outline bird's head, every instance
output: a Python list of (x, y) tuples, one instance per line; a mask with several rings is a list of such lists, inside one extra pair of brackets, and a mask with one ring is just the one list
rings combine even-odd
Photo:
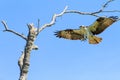
[(86, 29), (88, 27), (83, 25), (82, 25), (78, 28), (82, 29)]

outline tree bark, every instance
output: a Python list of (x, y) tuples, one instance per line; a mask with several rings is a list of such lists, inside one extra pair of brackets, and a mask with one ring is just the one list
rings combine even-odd
[[(25, 54), (21, 56), (24, 56), (23, 61), (22, 59), (20, 60), (19, 58), (19, 62), (22, 63), (24, 64), (20, 64), (19, 68), (21, 65), (21, 69), (20, 76), (19, 80), (27, 80), (27, 75), (30, 64), (30, 54), (33, 48), (35, 39), (36, 39), (36, 29), (33, 24), (29, 24), (28, 26), (29, 30), (29, 33), (27, 39), (28, 37), (27, 41), (26, 46), (25, 46), (23, 54)], [(21, 62), (21, 61), (22, 61), (23, 62)]]

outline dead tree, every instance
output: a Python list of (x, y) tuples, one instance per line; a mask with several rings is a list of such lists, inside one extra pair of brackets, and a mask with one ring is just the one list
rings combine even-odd
[(49, 27), (55, 24), (56, 18), (62, 16), (66, 11), (67, 7), (65, 7), (65, 9), (59, 14), (54, 14), (50, 23), (44, 25), (40, 28), (37, 28), (33, 25), (35, 24), (29, 24), (27, 25), (29, 30), (28, 32), (28, 36), (27, 37), (22, 34), (19, 33), (13, 30), (9, 29), (6, 22), (4, 21), (2, 21), (2, 23), (4, 26), (5, 30), (4, 31), (10, 32), (24, 39), (25, 41), (26, 39), (26, 44), (24, 50), (22, 51), (22, 55), (20, 57), (18, 61), (18, 63), (20, 70), (20, 75), (19, 80), (27, 80), (28, 68), (29, 70), (30, 62), (30, 54), (32, 50), (37, 50), (38, 48), (34, 43), (35, 40), (40, 32), (47, 27)]
[(26, 41), (26, 44), (23, 51), (22, 50), (22, 55), (20, 57), (18, 61), (18, 63), (20, 70), (20, 75), (19, 80), (27, 80), (28, 68), (29, 70), (30, 62), (30, 54), (32, 50), (38, 50), (38, 46), (34, 44), (34, 42), (40, 32), (46, 28), (51, 26), (55, 24), (56, 20), (56, 18), (68, 13), (76, 13), (82, 15), (89, 15), (97, 17), (101, 17), (96, 14), (98, 14), (104, 12), (120, 12), (120, 11), (116, 10), (110, 11), (104, 11), (104, 10), (109, 3), (113, 1), (114, 0), (108, 0), (102, 7), (102, 8), (97, 11), (93, 12), (82, 12), (74, 10), (67, 10), (68, 7), (66, 6), (63, 11), (59, 14), (54, 14), (50, 23), (44, 25), (39, 28), (40, 27), (35, 27), (34, 24), (28, 24), (27, 26), (29, 30), (28, 32), (28, 36), (24, 36), (24, 35), (17, 32), (8, 28), (7, 23), (4, 21), (2, 21), (2, 25), (3, 24), (5, 29), (4, 31), (13, 33), (14, 34), (20, 37)]

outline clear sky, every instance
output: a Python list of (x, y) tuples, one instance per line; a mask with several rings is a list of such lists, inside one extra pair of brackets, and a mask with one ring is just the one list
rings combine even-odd
[[(57, 18), (56, 23), (56, 24), (51, 27), (47, 28), (40, 33), (35, 43), (35, 44), (39, 46), (39, 50), (37, 51), (32, 51), (31, 56), (31, 64), (29, 69), (28, 80), (120, 80), (120, 36), (119, 38), (120, 32), (120, 21), (115, 23), (98, 36), (103, 38), (102, 42), (100, 44), (96, 45), (90, 45), (87, 41), (83, 42), (79, 41), (74, 41), (56, 38), (53, 33), (58, 30), (62, 30), (71, 28), (73, 29), (77, 29), (81, 25), (89, 25), (93, 23), (96, 19), (96, 17), (90, 16), (86, 16), (75, 14), (66, 14), (61, 17)], [(7, 23), (10, 29), (12, 29), (20, 33), (27, 35), (28, 30), (26, 24), (29, 23), (33, 23), (37, 26), (37, 20), (40, 19), (40, 26), (44, 25), (45, 23), (49, 23), (54, 13), (60, 13), (64, 8), (67, 4), (69, 8), (69, 10), (78, 10), (84, 12), (89, 12), (96, 11), (101, 8), (102, 4), (106, 2), (108, 0), (49, 0), (0, 0), (0, 20), (5, 20)], [(11, 33), (5, 32), (3, 32), (4, 28), (2, 24), (0, 24), (0, 34), (1, 38), (0, 45), (2, 46), (0, 49), (1, 53), (0, 54), (0, 80), (17, 80), (19, 76), (19, 68), (17, 64), (19, 56), (21, 55), (21, 51), (23, 50), (25, 45), (25, 41), (19, 37)], [(120, 0), (115, 0), (108, 6), (107, 6), (106, 10), (120, 10)], [(101, 16), (119, 16), (120, 18), (120, 13), (102, 13)]]

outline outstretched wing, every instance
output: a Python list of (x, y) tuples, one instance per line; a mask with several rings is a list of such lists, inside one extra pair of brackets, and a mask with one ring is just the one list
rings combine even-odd
[(85, 38), (84, 33), (85, 35), (85, 33), (84, 29), (65, 29), (67, 30), (63, 30), (55, 32), (56, 37), (68, 39), (73, 40), (84, 40)]
[(102, 33), (105, 29), (111, 25), (116, 21), (117, 21), (118, 17), (116, 16), (109, 16), (111, 17), (106, 18), (108, 17), (100, 17), (91, 25), (89, 27), (90, 32), (94, 33), (93, 34), (93, 35)]

